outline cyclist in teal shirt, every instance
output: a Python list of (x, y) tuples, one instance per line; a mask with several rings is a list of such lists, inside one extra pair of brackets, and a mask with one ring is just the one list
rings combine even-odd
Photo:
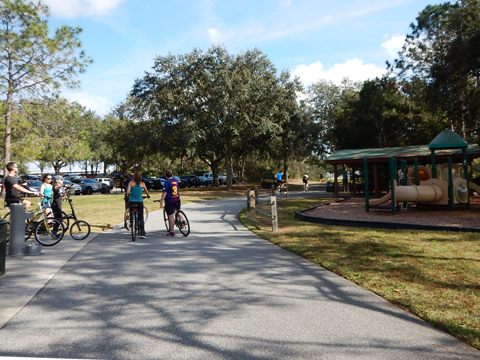
[[(129, 206), (138, 206), (138, 217), (140, 225), (141, 237), (145, 239), (146, 235), (144, 223), (143, 208), (143, 193), (150, 197), (148, 190), (145, 184), (142, 180), (142, 176), (139, 172), (135, 172), (132, 180), (128, 184), (126, 195), (128, 196)], [(129, 218), (132, 219), (132, 217)]]
[(44, 174), (42, 178), (42, 182), (43, 182), (40, 188), (40, 193), (42, 197), (41, 202), (42, 209), (44, 210), (46, 216), (49, 217), (52, 215), (51, 204), (53, 196), (52, 175), (48, 174)]

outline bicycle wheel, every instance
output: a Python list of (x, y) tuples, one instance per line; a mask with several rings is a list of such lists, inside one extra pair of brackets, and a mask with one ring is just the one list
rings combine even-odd
[(130, 218), (130, 211), (127, 207), (125, 210), (124, 219), (124, 228), (128, 231), (130, 227), (129, 228)]
[(77, 220), (71, 225), (70, 230), (70, 234), (74, 240), (82, 240), (86, 239), (89, 235), (91, 230), (90, 225), (85, 221), (81, 220)]
[(165, 208), (163, 210), (163, 214), (165, 226), (167, 231), (169, 231), (168, 215), (167, 214)]
[(64, 226), (65, 230), (68, 230), (70, 225), (70, 216), (64, 211), (62, 211), (62, 218), (61, 220)]
[(132, 217), (130, 225), (131, 229), (131, 233), (132, 241), (135, 241), (136, 239), (137, 234), (138, 214), (136, 210), (134, 211), (132, 211), (131, 217)]
[(44, 246), (52, 246), (56, 244), (62, 240), (65, 230), (61, 222), (53, 218), (49, 218), (36, 223), (34, 231), (34, 235), (37, 242)]
[(190, 227), (188, 219), (184, 212), (180, 210), (179, 209), (176, 213), (175, 218), (175, 223), (178, 228), (183, 235), (184, 236), (188, 236), (190, 232)]

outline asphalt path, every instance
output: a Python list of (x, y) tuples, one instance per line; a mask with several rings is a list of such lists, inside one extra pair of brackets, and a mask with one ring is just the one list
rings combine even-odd
[[(29, 300), (7, 315), (0, 332), (0, 356), (84, 359), (410, 359), (480, 359), (480, 353), (375, 295), (330, 272), (261, 239), (244, 228), (235, 217), (238, 211), (246, 205), (246, 199), (228, 199), (184, 205), (192, 227), (191, 236), (167, 238), (160, 212), (151, 213), (147, 225), (148, 238), (131, 242), (129, 233), (121, 230), (101, 234), (63, 257), (63, 265), (42, 282), (30, 273), (31, 288), (40, 283)], [(17, 280), (14, 275), (0, 280), (0, 291), (15, 298), (23, 271), (30, 267), (17, 264), (46, 261), (56, 251), (53, 247), (40, 259), (16, 259)]]

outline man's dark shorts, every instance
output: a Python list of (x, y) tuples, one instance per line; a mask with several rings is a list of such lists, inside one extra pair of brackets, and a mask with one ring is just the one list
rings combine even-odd
[(165, 206), (165, 212), (166, 210), (167, 215), (172, 215), (175, 211), (180, 209), (181, 202), (179, 200), (178, 202), (172, 203), (166, 203)]

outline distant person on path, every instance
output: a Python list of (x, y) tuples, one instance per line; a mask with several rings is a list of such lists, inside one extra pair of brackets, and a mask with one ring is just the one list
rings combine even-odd
[[(141, 238), (145, 238), (146, 236), (144, 220), (143, 192), (150, 198), (146, 184), (142, 181), (142, 177), (140, 173), (136, 171), (133, 175), (132, 179), (129, 183), (126, 191), (126, 195), (128, 199), (129, 206), (130, 208), (134, 206), (138, 208), (138, 218), (140, 226)], [(130, 222), (132, 218), (130, 215)]]
[(15, 203), (21, 203), (27, 208), (31, 207), (31, 202), (27, 200), (20, 198), (20, 193), (30, 194), (31, 195), (38, 196), (39, 194), (35, 192), (29, 190), (19, 184), (17, 179), (18, 167), (15, 162), (9, 162), (6, 166), (8, 173), (4, 178), (3, 187), (5, 190), (5, 206), (9, 206)]
[(305, 174), (303, 177), (304, 191), (308, 191), (309, 187), (309, 179), (308, 174)]
[(283, 172), (280, 170), (279, 170), (276, 175), (276, 187), (277, 189), (280, 188), (284, 180), (283, 177)]
[(180, 209), (181, 205), (180, 196), (179, 192), (180, 186), (178, 182), (173, 177), (173, 173), (171, 170), (167, 170), (165, 174), (167, 178), (165, 182), (161, 197), (161, 206), (163, 205), (168, 216), (168, 221), (169, 227), (168, 231), (167, 236), (174, 236), (174, 215), (175, 211)]

